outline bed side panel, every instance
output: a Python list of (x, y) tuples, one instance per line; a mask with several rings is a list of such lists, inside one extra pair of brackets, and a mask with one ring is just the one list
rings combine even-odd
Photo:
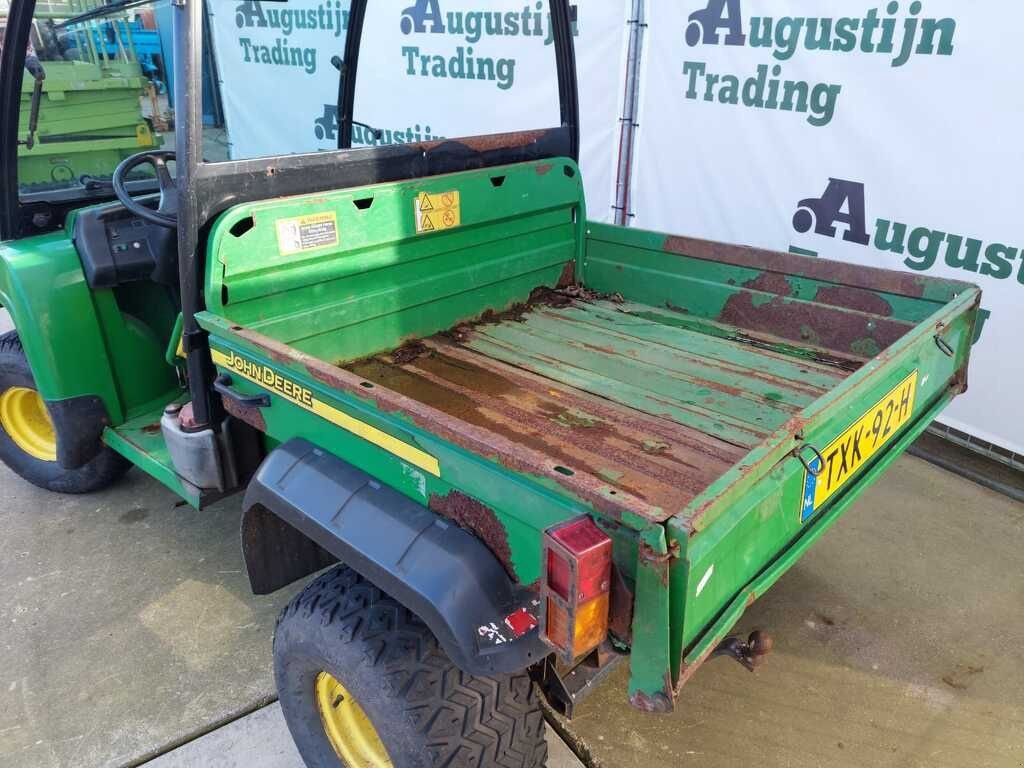
[(694, 321), (706, 320), (863, 360), (877, 355), (970, 286), (962, 283), (796, 255), (590, 223), (582, 272), (588, 286), (598, 291), (620, 293), (627, 299), (673, 310)]

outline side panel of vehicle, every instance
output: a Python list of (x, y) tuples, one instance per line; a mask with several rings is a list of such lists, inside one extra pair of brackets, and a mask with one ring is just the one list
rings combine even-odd
[[(206, 315), (203, 322), (211, 332), (214, 361), (220, 371), (230, 377), (232, 389), (243, 395), (269, 394), (271, 407), (241, 411), (225, 398), (229, 410), (280, 443), (300, 436), (340, 457), (412, 499), (476, 532), (520, 583), (531, 584), (541, 576), (541, 535), (548, 527), (594, 509), (561, 493), (553, 481), (485, 459), (417, 425), (410, 416), (382, 410), (370, 388), (363, 397), (344, 391), (337, 381), (332, 386), (317, 379), (313, 374), (232, 333), (230, 329)], [(628, 527), (615, 528), (627, 535)], [(229, 343), (224, 336), (234, 336)]]
[(120, 424), (145, 405), (165, 395), (173, 397), (175, 374), (163, 359), (166, 340), (160, 340), (157, 332), (140, 319), (121, 311), (113, 290), (93, 291), (88, 287), (76, 249), (65, 233), (53, 233), (0, 245), (0, 301), (12, 316), (43, 399), (52, 402), (90, 396), (100, 398), (112, 425)]

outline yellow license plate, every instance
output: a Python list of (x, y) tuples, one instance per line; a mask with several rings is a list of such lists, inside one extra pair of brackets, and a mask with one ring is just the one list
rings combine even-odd
[(806, 472), (802, 502), (801, 522), (805, 521), (850, 479), (875, 454), (894, 438), (900, 428), (910, 420), (913, 413), (918, 375), (916, 370), (905, 379), (828, 445), (821, 453), (821, 458), (816, 457), (810, 462), (811, 472)]

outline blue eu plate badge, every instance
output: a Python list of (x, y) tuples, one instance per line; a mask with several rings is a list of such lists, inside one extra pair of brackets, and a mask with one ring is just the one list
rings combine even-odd
[(817, 476), (820, 472), (822, 468), (822, 460), (816, 456), (808, 464), (810, 471), (805, 470), (805, 477), (803, 491), (803, 496), (801, 506), (801, 523), (805, 523), (815, 513), (815, 502), (818, 478)]

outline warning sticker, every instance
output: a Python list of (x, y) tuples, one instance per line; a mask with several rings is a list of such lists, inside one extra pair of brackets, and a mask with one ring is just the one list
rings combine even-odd
[(336, 214), (332, 211), (295, 218), (278, 220), (276, 224), (279, 251), (282, 255), (286, 255), (338, 245), (339, 240)]
[(430, 194), (425, 192), (420, 194), (415, 201), (416, 234), (421, 234), (452, 229), (461, 225), (460, 202), (460, 191), (447, 192)]

